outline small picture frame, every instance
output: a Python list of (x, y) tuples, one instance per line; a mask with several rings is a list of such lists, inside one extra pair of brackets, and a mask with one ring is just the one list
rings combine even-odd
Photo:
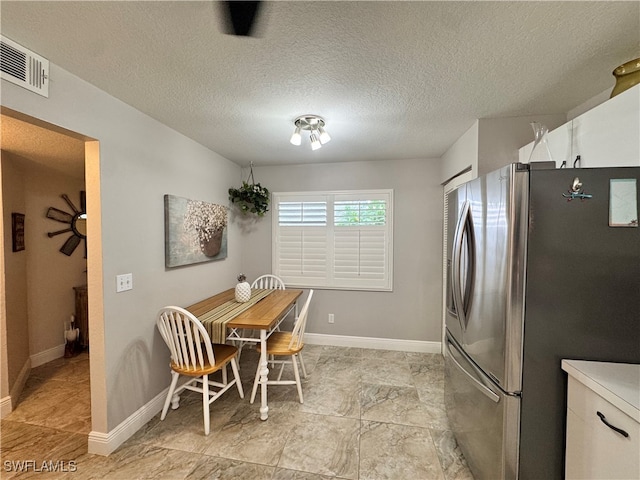
[(638, 227), (638, 205), (637, 182), (636, 178), (618, 178), (610, 180), (609, 217), (609, 227)]
[(16, 252), (25, 250), (25, 215), (18, 213), (12, 213), (12, 251)]

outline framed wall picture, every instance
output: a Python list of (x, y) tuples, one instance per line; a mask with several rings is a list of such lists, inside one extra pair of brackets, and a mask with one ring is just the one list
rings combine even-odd
[(12, 251), (15, 252), (25, 250), (25, 215), (18, 213), (12, 213)]
[(169, 268), (210, 261), (224, 259), (227, 255), (227, 210), (225, 206), (180, 197), (172, 195), (164, 195), (165, 215), (165, 266)]

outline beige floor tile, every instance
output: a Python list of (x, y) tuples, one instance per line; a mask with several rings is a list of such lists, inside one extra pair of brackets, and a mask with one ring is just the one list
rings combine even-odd
[(353, 381), (348, 378), (329, 378), (318, 374), (311, 375), (303, 387), (304, 403), (298, 407), (300, 411), (307, 413), (348, 417), (360, 419), (361, 411), (360, 403), (361, 385), (359, 381)]
[(44, 464), (49, 467), (56, 466), (62, 469), (80, 456), (87, 452), (87, 436), (44, 427), (7, 420), (2, 420), (0, 426), (1, 430), (0, 445), (2, 469), (1, 478), (28, 478), (33, 475), (40, 475)]
[(238, 480), (242, 479), (259, 480), (272, 480), (275, 467), (245, 462), (223, 458), (203, 455), (188, 475), (188, 480), (208, 480), (212, 479), (219, 480)]
[(412, 387), (403, 387), (388, 385), (363, 384), (362, 391), (362, 420), (367, 420), (431, 428), (447, 429), (446, 416), (442, 405), (426, 402), (421, 402), (416, 389)]
[(407, 479), (443, 480), (444, 478), (435, 447), (428, 429), (395, 424), (372, 422), (363, 422), (360, 443), (360, 465), (359, 480)]
[(360, 434), (360, 421), (355, 419), (323, 415), (301, 414), (292, 429), (277, 467), (350, 479), (358, 479), (359, 438)]
[(453, 435), (450, 431), (431, 430), (431, 435), (443, 469), (445, 480), (473, 480), (473, 476), (470, 471)]
[(215, 432), (204, 453), (208, 455), (261, 464), (275, 466), (279, 459), (287, 438), (296, 421), (296, 415), (289, 412), (269, 411), (269, 418), (265, 421), (260, 420), (259, 404), (242, 403), (231, 418), (219, 429)]
[(397, 360), (380, 357), (381, 358), (372, 357), (363, 359), (361, 379), (363, 383), (381, 384), (403, 386), (414, 386), (413, 379), (409, 366), (404, 358)]

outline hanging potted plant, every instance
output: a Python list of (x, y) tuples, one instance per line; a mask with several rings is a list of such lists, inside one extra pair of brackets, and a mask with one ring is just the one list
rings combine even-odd
[(270, 199), (269, 195), (269, 191), (266, 187), (262, 187), (259, 183), (255, 183), (253, 173), (253, 161), (250, 168), (250, 173), (247, 181), (243, 181), (241, 188), (229, 188), (228, 192), (230, 201), (237, 205), (240, 210), (245, 214), (250, 213), (260, 216), (264, 216), (268, 209)]

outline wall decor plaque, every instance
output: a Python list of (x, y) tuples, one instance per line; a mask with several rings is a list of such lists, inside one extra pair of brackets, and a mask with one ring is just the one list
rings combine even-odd
[(12, 251), (16, 252), (25, 250), (25, 231), (24, 227), (25, 221), (25, 215), (18, 213), (12, 213)]

